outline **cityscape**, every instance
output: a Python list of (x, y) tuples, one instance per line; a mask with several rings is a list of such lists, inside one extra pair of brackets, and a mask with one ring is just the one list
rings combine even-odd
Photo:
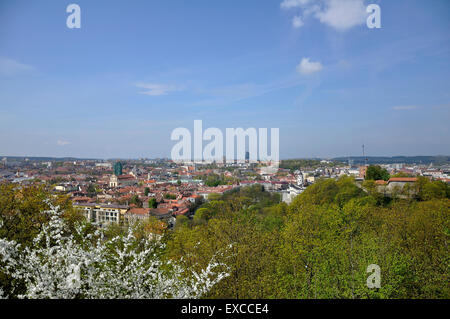
[(397, 304), (411, 312), (424, 305), (446, 305), (450, 292), (450, 0), (189, 0), (72, 0), (0, 0), (0, 307), (10, 304), (14, 314), (41, 305), (57, 314), (71, 313), (68, 300), (84, 315), (92, 313), (89, 305), (104, 316), (103, 310), (142, 310), (140, 315), (159, 310), (168, 318), (282, 318), (302, 313), (310, 305), (315, 316), (342, 304), (352, 308), (344, 313), (365, 314), (354, 309), (357, 304), (381, 311), (377, 306)]
[[(75, 207), (83, 211), (87, 220), (101, 227), (113, 223), (120, 224), (123, 220), (144, 219), (155, 217), (164, 222), (166, 228), (173, 228), (179, 215), (194, 219), (196, 209), (211, 196), (221, 195), (233, 189), (253, 185), (260, 185), (267, 191), (279, 194), (281, 201), (290, 204), (294, 198), (319, 179), (338, 179), (343, 176), (353, 177), (356, 183), (362, 184), (366, 177), (368, 165), (354, 165), (354, 160), (349, 158), (347, 162), (323, 159), (305, 159), (281, 161), (280, 167), (273, 173), (266, 169), (269, 163), (249, 163), (249, 155), (247, 151), (244, 163), (229, 163), (225, 160), (221, 163), (188, 162), (176, 163), (169, 159), (103, 160), (84, 160), (36, 159), (22, 158), (13, 160), (3, 157), (0, 169), (0, 181), (14, 183), (20, 185), (39, 184), (49, 186), (54, 194), (67, 195)], [(407, 184), (413, 185), (419, 177), (450, 184), (450, 157), (435, 157), (434, 163), (428, 158), (429, 163), (394, 163), (376, 165), (386, 171), (390, 178), (375, 180), (381, 192), (390, 197), (397, 187), (400, 191)]]

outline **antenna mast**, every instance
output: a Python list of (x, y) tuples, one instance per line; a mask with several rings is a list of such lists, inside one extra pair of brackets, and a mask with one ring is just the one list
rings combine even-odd
[(363, 144), (362, 146), (363, 156), (365, 164), (365, 166), (367, 166), (368, 160), (368, 159), (365, 155), (365, 145)]

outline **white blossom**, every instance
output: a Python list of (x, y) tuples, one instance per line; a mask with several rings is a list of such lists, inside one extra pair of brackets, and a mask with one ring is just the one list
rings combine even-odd
[[(32, 247), (21, 248), (16, 242), (0, 239), (0, 260), (7, 274), (24, 282), (27, 292), (17, 297), (22, 298), (100, 298), (104, 299), (121, 298), (152, 298), (198, 298), (205, 294), (216, 284), (228, 275), (226, 265), (216, 262), (214, 257), (206, 268), (198, 272), (184, 268), (180, 262), (163, 261), (158, 254), (165, 247), (160, 241), (148, 239), (138, 240), (133, 234), (133, 227), (129, 229), (127, 236), (118, 236), (105, 241), (99, 232), (95, 234), (98, 239), (94, 240), (92, 234), (82, 238), (83, 227), (78, 225), (74, 234), (67, 234), (60, 210), (49, 203), (51, 209), (45, 213), (50, 214), (50, 221), (34, 240)], [(82, 240), (74, 240), (77, 234)], [(0, 291), (0, 297), (4, 292)]]

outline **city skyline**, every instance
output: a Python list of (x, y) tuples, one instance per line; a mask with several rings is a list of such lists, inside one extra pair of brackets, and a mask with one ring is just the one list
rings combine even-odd
[[(338, 8), (335, 0), (214, 1), (214, 5), (209, 1), (134, 2), (132, 6), (125, 2), (75, 0), (81, 9), (81, 29), (68, 29), (66, 8), (71, 2), (39, 1), (3, 1), (0, 6), (0, 156), (100, 158), (144, 158), (169, 157), (173, 144), (169, 134), (177, 127), (192, 129), (194, 120), (201, 119), (206, 127), (216, 127), (222, 130), (228, 127), (280, 128), (280, 158), (330, 158), (362, 155), (361, 145), (366, 144), (368, 156), (394, 156), (447, 155), (450, 148), (450, 91), (449, 74), (450, 68), (449, 5), (448, 1), (378, 1), (348, 0)], [(369, 29), (366, 24), (365, 6), (376, 2), (381, 8), (382, 29)]]

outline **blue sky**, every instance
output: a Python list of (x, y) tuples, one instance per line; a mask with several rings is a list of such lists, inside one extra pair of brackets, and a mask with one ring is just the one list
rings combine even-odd
[[(0, 0), (0, 155), (113, 158), (168, 157), (175, 142), (170, 140), (171, 131), (179, 126), (193, 130), (193, 120), (203, 120), (203, 127), (280, 128), (280, 158), (361, 155), (361, 145), (365, 143), (367, 155), (450, 155), (450, 2), (446, 0), (421, 1), (411, 0), (382, 1), (376, 0), (242, 0), (86, 1), (43, 1)], [(381, 29), (368, 29), (365, 21), (367, 14), (361, 12), (371, 2), (381, 6)], [(81, 29), (68, 29), (66, 8), (71, 2), (81, 6)]]

